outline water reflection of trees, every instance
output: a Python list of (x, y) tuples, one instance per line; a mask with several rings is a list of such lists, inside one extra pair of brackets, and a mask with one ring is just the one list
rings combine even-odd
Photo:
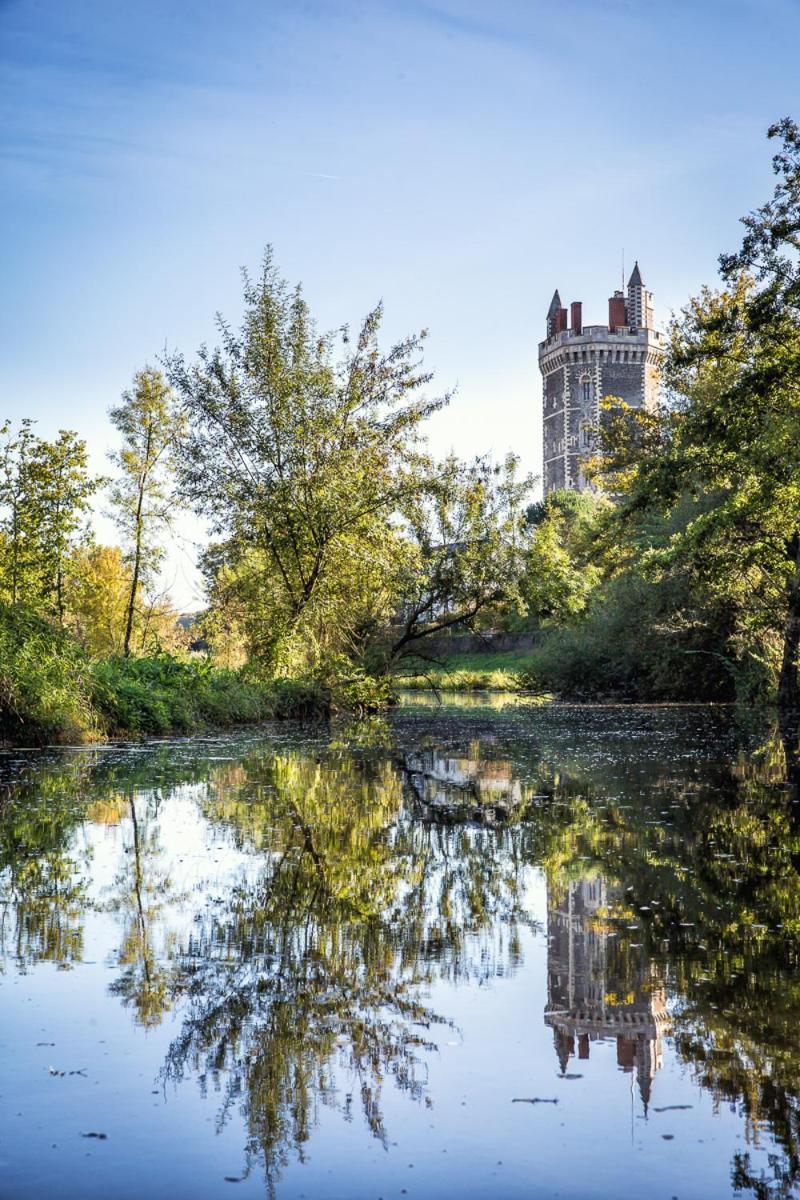
[(172, 948), (176, 937), (169, 930), (164, 911), (176, 900), (168, 872), (164, 865), (157, 818), (160, 795), (159, 791), (140, 794), (136, 788), (127, 788), (114, 794), (103, 802), (124, 829), (121, 863), (110, 888), (104, 907), (122, 918), (123, 931), (116, 961), (121, 969), (110, 990), (135, 1011), (137, 1023), (146, 1027), (158, 1025), (171, 1006), (173, 985)]
[[(0, 964), (12, 960), (21, 968), (46, 961), (67, 969), (83, 957), (85, 915), (90, 907), (92, 852), (85, 832), (87, 825), (116, 824), (130, 816), (129, 797), (135, 794), (154, 797), (153, 779), (160, 780), (164, 793), (181, 783), (207, 780), (213, 765), (205, 754), (175, 745), (71, 751), (34, 752), (25, 757), (8, 756), (0, 768)], [(141, 854), (133, 856), (141, 865)]]
[(434, 979), (472, 977), (512, 970), (519, 959), (522, 864), (514, 858), (509, 830), (419, 824), (403, 807), (405, 780), (385, 755), (326, 754), (323, 758), (294, 753), (264, 754), (217, 772), (203, 808), (209, 820), (228, 825), (238, 842), (257, 845), (266, 863), (255, 880), (237, 889), (224, 905), (210, 909), (181, 953), (181, 988), (188, 1001), (181, 1033), (172, 1045), (165, 1072), (173, 1080), (197, 1072), (204, 1086), (222, 1090), (221, 1122), (234, 1106), (242, 1110), (248, 1126), (248, 1167), (260, 1160), (272, 1181), (293, 1151), (302, 1154), (321, 1107), (337, 1108), (348, 1117), (358, 1105), (372, 1134), (386, 1141), (382, 1097), (387, 1081), (419, 1101), (428, 1101), (426, 1056), (436, 1047), (431, 1028), (447, 1021), (426, 999)]
[(91, 772), (86, 760), (43, 759), (36, 770), (23, 761), (11, 761), (0, 784), (0, 966), (9, 959), (23, 970), (45, 960), (67, 968), (83, 956), (83, 917), (86, 906), (90, 857), (87, 847), (75, 838), (77, 797)]

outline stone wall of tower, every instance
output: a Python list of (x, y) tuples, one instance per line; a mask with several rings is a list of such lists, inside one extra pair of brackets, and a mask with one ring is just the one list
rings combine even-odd
[(545, 493), (558, 488), (582, 489), (588, 486), (582, 468), (582, 461), (593, 452), (594, 432), (599, 422), (602, 400), (610, 396), (619, 397), (632, 407), (654, 407), (658, 398), (658, 364), (663, 352), (659, 335), (651, 330), (613, 331), (594, 325), (580, 334), (565, 332), (543, 343), (540, 349), (540, 363), (543, 375), (543, 433)]
[(565, 389), (566, 385), (566, 374), (563, 367), (559, 367), (544, 377), (543, 384), (543, 437), (545, 472), (545, 491), (569, 487), (566, 476), (566, 444), (565, 411), (568, 400)]
[(588, 358), (584, 361), (570, 361), (565, 370), (569, 388), (569, 402), (565, 423), (568, 432), (567, 443), (568, 462), (566, 471), (570, 487), (580, 489), (586, 487), (587, 483), (582, 468), (582, 462), (594, 449), (594, 431), (599, 420), (601, 398), (603, 394), (602, 379), (599, 362)]
[(648, 354), (645, 366), (644, 395), (644, 405), (647, 410), (652, 411), (658, 406), (661, 392), (661, 382), (660, 365), (665, 350), (660, 347), (658, 352)]

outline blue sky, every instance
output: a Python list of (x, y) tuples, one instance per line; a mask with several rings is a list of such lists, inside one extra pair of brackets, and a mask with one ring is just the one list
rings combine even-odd
[[(639, 260), (661, 321), (715, 274), (717, 254), (739, 243), (738, 217), (768, 197), (772, 184), (766, 127), (784, 114), (800, 117), (800, 0), (368, 0), (182, 0), (0, 0), (0, 212), (4, 237), (0, 293), (0, 382), (5, 417), (36, 416), (44, 433), (74, 427), (88, 439), (99, 466), (112, 439), (106, 414), (135, 371), (167, 345), (189, 352), (212, 335), (215, 310), (235, 320), (240, 310), (239, 266), (255, 266), (269, 241), (287, 278), (301, 281), (323, 327), (355, 322), (379, 297), (385, 300), (387, 339), (425, 325), (430, 330), (429, 357), (442, 390), (457, 386), (456, 397), (432, 428), (432, 446), (468, 455), (516, 449), (530, 470), (540, 470), (538, 342), (554, 286), (565, 301), (583, 299), (586, 321), (603, 321), (607, 294), (618, 285), (621, 253)], [(185, 553), (174, 552), (170, 581), (181, 604), (190, 602), (193, 583)]]

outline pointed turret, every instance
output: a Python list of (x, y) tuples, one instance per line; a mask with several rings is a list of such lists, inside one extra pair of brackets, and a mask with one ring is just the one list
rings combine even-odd
[(652, 1085), (656, 1068), (652, 1060), (652, 1045), (649, 1040), (642, 1038), (639, 1043), (637, 1054), (637, 1068), (636, 1072), (638, 1087), (643, 1106), (645, 1116), (647, 1116), (652, 1092)]
[(574, 1051), (574, 1040), (567, 1031), (554, 1025), (554, 1041), (556, 1053), (562, 1075), (566, 1073), (570, 1058)]
[(567, 310), (563, 308), (558, 290), (556, 289), (549, 307), (547, 317), (547, 338), (549, 339), (553, 337), (557, 334), (567, 329)]
[(646, 290), (637, 259), (629, 279), (627, 290), (627, 316), (629, 325), (634, 328), (652, 328), (653, 323), (652, 314), (652, 295)]

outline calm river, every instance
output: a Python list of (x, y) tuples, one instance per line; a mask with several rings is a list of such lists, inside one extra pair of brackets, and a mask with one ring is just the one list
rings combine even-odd
[(8, 752), (0, 758), (0, 1197), (117, 1200), (268, 1196), (350, 1200), (539, 1197), (622, 1200), (800, 1196), (800, 809), (786, 784), (782, 750), (767, 728), (743, 730), (729, 712), (698, 708), (536, 707), (499, 702), (403, 706), (385, 721), (39, 753)]

